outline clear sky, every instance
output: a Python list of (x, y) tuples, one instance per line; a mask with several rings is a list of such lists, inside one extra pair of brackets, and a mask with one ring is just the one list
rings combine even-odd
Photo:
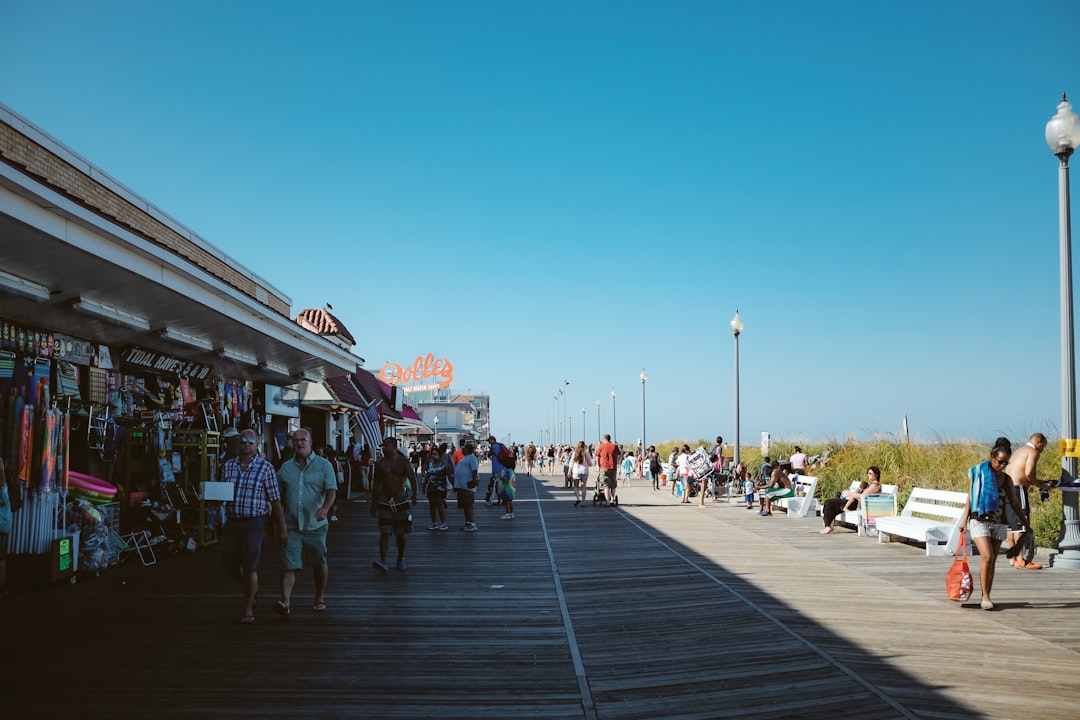
[(1080, 4), (1072, 0), (948, 2), (468, 2), (0, 1), (0, 101), (258, 273), (293, 298), (293, 312), (330, 302), (355, 337), (368, 370), (430, 352), (454, 363), (454, 390), (490, 393), (494, 434), (533, 441), (553, 422), (555, 389), (565, 388), (564, 434), (595, 436), (599, 398), (602, 432), (612, 431), (611, 390), (617, 390), (617, 439), (636, 442), (642, 428), (641, 370), (647, 370), (647, 439), (733, 436), (734, 345), (729, 323), (737, 308), (747, 324), (740, 341), (741, 439), (752, 446), (766, 430), (775, 438), (814, 440), (899, 433), (905, 414), (917, 440), (1020, 437), (1038, 429), (1057, 438), (1061, 411), (1057, 162), (1045, 144), (1044, 128), (1065, 90), (1080, 101)]

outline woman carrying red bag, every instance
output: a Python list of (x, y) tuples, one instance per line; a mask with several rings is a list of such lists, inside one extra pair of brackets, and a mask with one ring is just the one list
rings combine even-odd
[(1008, 528), (1005, 516), (1005, 505), (1006, 501), (1019, 513), (1019, 502), (1012, 482), (1004, 470), (1012, 454), (1011, 443), (1005, 438), (997, 438), (990, 454), (990, 459), (969, 469), (971, 487), (966, 508), (961, 519), (961, 527), (965, 526), (980, 555), (980, 583), (982, 598), (980, 605), (983, 610), (994, 610), (994, 605), (990, 598), (997, 558), (1002, 542), (1006, 539)]

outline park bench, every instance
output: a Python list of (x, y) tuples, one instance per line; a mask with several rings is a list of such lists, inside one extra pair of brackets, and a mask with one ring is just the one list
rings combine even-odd
[(818, 480), (817, 476), (805, 476), (794, 474), (789, 477), (795, 492), (794, 497), (776, 499), (772, 503), (773, 508), (783, 508), (787, 513), (789, 518), (808, 517), (815, 515), (817, 507), (817, 502), (814, 496)]
[(966, 509), (967, 493), (923, 488), (914, 488), (900, 515), (875, 518), (879, 542), (890, 542), (894, 535), (925, 543), (927, 556), (950, 554), (955, 555), (959, 539), (960, 521)]
[[(860, 536), (867, 536), (876, 533), (876, 518), (896, 515), (896, 499), (897, 485), (882, 483), (882, 493), (868, 495), (860, 499), (856, 508), (841, 512), (834, 522), (853, 525)], [(847, 492), (856, 492), (860, 490), (860, 481), (853, 481)]]

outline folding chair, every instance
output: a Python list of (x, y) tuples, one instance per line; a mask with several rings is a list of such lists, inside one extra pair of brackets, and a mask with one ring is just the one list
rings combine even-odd
[(146, 529), (121, 536), (119, 549), (121, 562), (132, 553), (136, 553), (143, 567), (156, 564), (157, 560), (150, 533)]

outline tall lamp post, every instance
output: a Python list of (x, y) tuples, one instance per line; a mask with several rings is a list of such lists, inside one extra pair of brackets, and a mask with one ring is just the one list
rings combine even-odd
[(647, 447), (646, 434), (646, 404), (645, 385), (648, 378), (644, 368), (639, 376), (642, 384), (642, 433), (641, 444), (642, 452)]
[(1080, 511), (1077, 506), (1080, 487), (1072, 485), (1076, 480), (1078, 442), (1076, 438), (1075, 371), (1073, 324), (1073, 312), (1069, 170), (1069, 158), (1080, 143), (1080, 121), (1064, 94), (1062, 101), (1057, 108), (1057, 112), (1046, 125), (1045, 136), (1050, 149), (1059, 160), (1059, 225), (1060, 247), (1062, 399), (1062, 438), (1061, 442), (1063, 525), (1061, 537), (1058, 544), (1060, 553), (1052, 559), (1052, 566), (1080, 570)]
[(614, 388), (610, 394), (612, 402), (613, 414), (613, 428), (612, 439), (617, 445), (617, 433), (616, 410), (616, 392)]
[(559, 444), (559, 440), (558, 429), (559, 425), (558, 418), (558, 390), (556, 390), (553, 397), (554, 401), (554, 405), (552, 417), (552, 428), (555, 444)]
[(740, 386), (739, 373), (739, 336), (745, 327), (738, 310), (730, 323), (734, 338), (734, 349), (735, 353), (734, 370), (734, 448), (733, 459), (736, 469), (740, 462), (740, 413), (739, 390)]
[(586, 410), (583, 405), (581, 412), (583, 417), (582, 422), (582, 428), (583, 442), (585, 441), (586, 431)]
[(438, 424), (439, 420), (437, 415), (435, 415), (434, 420), (434, 434), (433, 445), (437, 445), (438, 439), (437, 441), (438, 431)]
[(601, 428), (600, 409), (601, 403), (598, 398), (595, 402), (597, 409), (597, 445), (599, 445), (601, 438)]

